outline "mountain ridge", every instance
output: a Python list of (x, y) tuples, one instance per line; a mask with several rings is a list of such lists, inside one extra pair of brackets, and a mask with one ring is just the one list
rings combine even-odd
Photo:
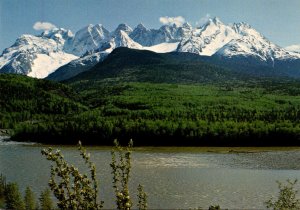
[[(124, 47), (141, 50), (145, 49), (160, 53), (173, 51), (194, 53), (200, 55), (221, 57), (224, 59), (237, 59), (246, 57), (257, 60), (260, 65), (274, 67), (277, 63), (292, 62), (300, 60), (300, 53), (295, 52), (291, 52), (274, 44), (253, 28), (248, 23), (242, 23), (225, 24), (218, 18), (216, 17), (209, 20), (201, 26), (194, 28), (189, 24), (185, 22), (182, 26), (172, 25), (164, 25), (157, 29), (147, 29), (144, 25), (139, 24), (133, 29), (126, 24), (119, 24), (116, 29), (110, 32), (101, 24), (89, 25), (79, 30), (73, 35), (71, 31), (57, 28), (51, 31), (45, 32), (38, 36), (30, 35), (24, 35), (17, 39), (15, 43), (9, 48), (5, 49), (0, 57), (0, 73), (13, 73), (24, 74), (33, 77), (44, 78), (64, 65), (71, 66), (70, 62), (77, 63), (77, 67), (82, 69), (74, 71), (79, 73), (83, 69), (88, 70), (87, 66), (91, 67), (102, 59), (91, 59), (91, 57), (96, 58), (99, 53), (108, 54), (112, 52), (115, 48)], [(293, 71), (299, 71), (298, 65), (290, 65)]]

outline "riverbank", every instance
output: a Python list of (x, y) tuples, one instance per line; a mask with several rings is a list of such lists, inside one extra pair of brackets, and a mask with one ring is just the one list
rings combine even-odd
[(3, 136), (8, 137), (12, 135), (13, 131), (12, 129), (0, 129), (0, 137)]

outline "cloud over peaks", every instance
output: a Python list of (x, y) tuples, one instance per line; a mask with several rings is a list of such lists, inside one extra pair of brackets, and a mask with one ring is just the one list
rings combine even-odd
[(211, 18), (210, 14), (206, 14), (205, 16), (201, 18), (196, 22), (196, 26), (201, 26), (207, 22), (209, 22), (207, 21)]
[(57, 27), (53, 24), (49, 22), (41, 22), (40, 21), (36, 22), (33, 26), (33, 29), (38, 30), (48, 31), (53, 29)]
[(183, 16), (171, 17), (166, 16), (164, 17), (160, 17), (159, 20), (162, 24), (166, 25), (170, 25), (175, 24), (178, 26), (181, 26), (184, 22), (185, 24), (185, 18), (181, 17)]

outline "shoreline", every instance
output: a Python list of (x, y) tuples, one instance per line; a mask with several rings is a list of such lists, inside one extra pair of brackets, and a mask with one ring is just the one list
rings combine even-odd
[(13, 130), (11, 129), (0, 129), (0, 137), (3, 136), (7, 137), (11, 137), (11, 135), (13, 132)]

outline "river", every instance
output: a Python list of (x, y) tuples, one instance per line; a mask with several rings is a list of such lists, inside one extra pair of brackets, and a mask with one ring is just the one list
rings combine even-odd
[[(276, 180), (283, 181), (290, 179), (300, 178), (300, 148), (294, 148), (194, 148), (180, 148), (176, 147), (154, 148), (135, 148), (132, 155), (132, 175), (130, 185), (130, 191), (135, 198), (136, 188), (140, 182), (148, 194), (148, 202), (149, 208), (167, 208), (184, 209), (201, 207), (206, 208), (210, 205), (219, 204), (222, 208), (237, 209), (259, 209), (264, 208), (264, 201), (277, 194), (278, 190)], [(0, 173), (4, 174), (8, 180), (18, 182), (22, 191), (28, 186), (32, 186), (34, 192), (40, 193), (47, 185), (50, 173), (50, 164), (41, 154), (41, 149), (46, 147), (41, 145), (6, 142), (0, 140)], [(111, 159), (109, 147), (86, 147), (91, 154), (91, 159), (96, 163), (98, 179), (100, 180), (100, 198), (105, 201), (104, 208), (110, 208), (114, 207), (111, 172), (109, 165)], [(78, 166), (81, 170), (86, 170), (77, 150), (76, 147), (55, 146), (54, 148), (60, 148), (68, 161)]]

